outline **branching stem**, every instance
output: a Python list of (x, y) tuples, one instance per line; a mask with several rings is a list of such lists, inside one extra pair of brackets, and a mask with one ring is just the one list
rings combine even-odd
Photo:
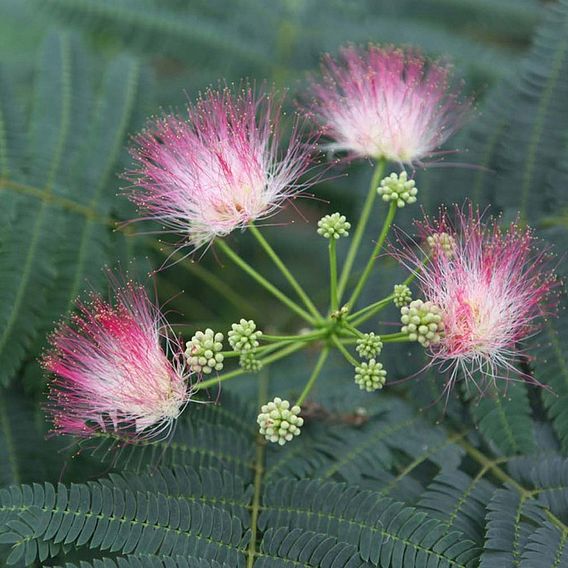
[(376, 164), (370, 184), (366, 200), (361, 213), (359, 219), (341, 274), (338, 286), (338, 303), (340, 303), (344, 292), (358, 251), (375, 201), (377, 196), (377, 189), (380, 181), (383, 176), (386, 165), (386, 161), (382, 158)]
[(302, 392), (296, 402), (296, 405), (301, 406), (304, 401), (312, 389), (316, 381), (319, 376), (330, 351), (329, 347), (325, 347), (321, 352), (311, 375)]
[(316, 320), (320, 320), (321, 316), (313, 303), (307, 294), (297, 280), (264, 237), (260, 231), (252, 222), (249, 226), (250, 231), (292, 287), (303, 302), (308, 310)]
[(226, 256), (274, 296), (295, 313), (314, 326), (317, 320), (314, 318), (260, 274), (237, 254), (225, 241), (220, 239), (215, 242)]
[(377, 258), (389, 232), (397, 210), (397, 206), (396, 201), (391, 201), (387, 214), (387, 215), (376, 243), (364, 270), (348, 302), (349, 306), (354, 306), (360, 295), (366, 283), (370, 276), (376, 262)]

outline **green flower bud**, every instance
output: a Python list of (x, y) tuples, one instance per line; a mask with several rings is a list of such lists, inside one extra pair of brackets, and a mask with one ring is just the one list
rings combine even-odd
[(223, 333), (216, 333), (210, 329), (206, 329), (205, 332), (199, 331), (186, 343), (186, 348), (185, 355), (187, 359), (189, 367), (192, 371), (205, 374), (210, 374), (213, 370), (218, 371), (222, 370), (224, 357), (222, 353), (223, 347), (222, 342), (224, 338)]
[(406, 333), (411, 341), (417, 341), (426, 347), (440, 342), (443, 330), (442, 313), (440, 308), (431, 302), (424, 302), (421, 300), (416, 300), (411, 302), (409, 306), (405, 306), (401, 308), (402, 333)]
[(322, 217), (318, 222), (318, 234), (328, 239), (338, 239), (342, 237), (347, 237), (349, 233), (348, 232), (351, 226), (349, 222), (346, 221), (346, 217), (337, 212), (336, 213)]
[(367, 362), (363, 362), (355, 368), (355, 381), (359, 386), (361, 390), (365, 390), (368, 392), (372, 392), (379, 389), (382, 389), (386, 381), (387, 372), (383, 369), (383, 365), (374, 359), (371, 359)]
[(393, 302), (397, 308), (401, 308), (408, 305), (412, 300), (412, 293), (410, 289), (407, 285), (402, 284), (398, 284), (394, 286), (394, 297)]
[(356, 350), (360, 356), (367, 359), (371, 359), (378, 356), (381, 352), (383, 345), (380, 336), (377, 336), (372, 332), (364, 335), (364, 337), (357, 340), (356, 346)]
[(453, 236), (445, 232), (441, 232), (439, 233), (435, 233), (427, 237), (427, 243), (430, 249), (433, 254), (441, 253), (450, 258), (454, 255), (456, 247), (456, 242)]
[(239, 362), (240, 365), (244, 370), (255, 373), (260, 371), (263, 366), (263, 362), (256, 358), (255, 354), (249, 351), (241, 354)]
[(300, 407), (296, 405), (290, 408), (290, 403), (286, 400), (277, 397), (272, 401), (261, 407), (261, 412), (258, 416), (257, 421), (259, 425), (259, 431), (268, 441), (282, 445), (291, 440), (296, 436), (300, 435), (300, 429), (305, 421), (299, 415), (301, 411)]
[(393, 173), (383, 179), (377, 191), (384, 201), (388, 202), (392, 201), (396, 202), (398, 208), (402, 208), (407, 204), (411, 204), (416, 202), (416, 196), (418, 192), (414, 180), (408, 180), (407, 172), (403, 172), (398, 175)]
[(247, 352), (256, 349), (259, 345), (259, 338), (263, 335), (261, 330), (256, 331), (256, 323), (252, 320), (241, 319), (239, 323), (233, 323), (232, 328), (228, 333), (228, 339), (229, 343), (233, 349), (238, 352)]

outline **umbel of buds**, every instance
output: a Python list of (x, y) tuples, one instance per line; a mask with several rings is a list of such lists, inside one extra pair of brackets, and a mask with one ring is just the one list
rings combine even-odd
[(386, 381), (387, 372), (383, 369), (383, 365), (374, 359), (371, 359), (367, 362), (363, 362), (355, 368), (355, 383), (359, 385), (360, 389), (368, 392), (372, 392), (376, 390), (382, 389)]
[(397, 308), (401, 308), (408, 305), (412, 300), (412, 293), (410, 289), (407, 285), (403, 284), (398, 284), (394, 286), (393, 296), (393, 302)]
[(457, 244), (455, 238), (447, 232), (440, 232), (438, 233), (433, 233), (427, 237), (427, 243), (432, 254), (436, 254), (440, 253), (445, 254), (449, 259), (453, 256), (455, 252)]
[(410, 341), (417, 341), (426, 347), (440, 342), (443, 328), (441, 309), (430, 301), (414, 300), (409, 305), (401, 308), (402, 333), (408, 334)]
[(377, 191), (382, 197), (383, 201), (390, 202), (396, 202), (397, 207), (401, 208), (408, 204), (416, 203), (416, 196), (418, 192), (414, 180), (408, 180), (407, 173), (404, 171), (398, 175), (393, 173), (383, 179)]
[(346, 221), (346, 217), (337, 212), (330, 215), (326, 215), (318, 221), (318, 234), (328, 239), (338, 239), (342, 237), (346, 237), (350, 234), (348, 232), (351, 226), (349, 222)]
[(379, 355), (382, 349), (383, 345), (380, 336), (376, 336), (373, 332), (364, 334), (364, 336), (358, 339), (356, 345), (356, 350), (358, 354), (362, 357), (367, 359), (371, 359)]
[(255, 373), (258, 372), (262, 369), (263, 365), (262, 361), (256, 358), (255, 354), (250, 351), (241, 354), (239, 361), (239, 364), (241, 368), (247, 371)]
[(241, 319), (238, 323), (233, 323), (232, 328), (228, 333), (228, 342), (235, 351), (244, 353), (256, 349), (259, 345), (259, 340), (262, 335), (262, 331), (256, 329), (256, 323), (252, 320)]
[(223, 348), (222, 342), (224, 338), (223, 333), (216, 333), (210, 329), (206, 329), (205, 332), (199, 331), (186, 343), (186, 349), (185, 353), (190, 369), (198, 373), (209, 374), (214, 371), (219, 371), (223, 369), (224, 356), (221, 352)]
[(257, 418), (260, 434), (264, 436), (268, 441), (282, 445), (291, 440), (296, 436), (300, 435), (300, 429), (304, 422), (303, 418), (299, 416), (301, 411), (300, 407), (296, 405), (291, 407), (289, 401), (276, 397), (273, 401), (269, 402), (261, 407), (261, 412)]

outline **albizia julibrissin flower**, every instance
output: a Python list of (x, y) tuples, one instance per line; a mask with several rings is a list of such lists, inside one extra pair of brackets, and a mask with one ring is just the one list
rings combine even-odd
[[(72, 317), (69, 323), (63, 323), (50, 337), (51, 350), (44, 355), (41, 365), (54, 376), (51, 380), (47, 408), (53, 419), (55, 432), (77, 436), (88, 437), (99, 431), (110, 431), (124, 438), (134, 440), (148, 440), (168, 434), (174, 421), (182, 411), (190, 396), (182, 354), (165, 334), (165, 321), (159, 310), (150, 300), (142, 286), (129, 282), (116, 288), (114, 305), (94, 293), (88, 303), (77, 302), (78, 313)], [(171, 362), (161, 345), (175, 352)]]
[(299, 178), (308, 168), (311, 162), (311, 147), (301, 142), (299, 118), (294, 120), (287, 148), (284, 152), (279, 149), (281, 103), (271, 95), (258, 96), (248, 87), (235, 95), (231, 90), (210, 91), (193, 106), (189, 105), (187, 118), (170, 115), (157, 119), (143, 132), (135, 138), (136, 147), (131, 152), (140, 167), (126, 176), (137, 186), (129, 192), (129, 198), (150, 218), (159, 222), (167, 229), (181, 234), (185, 244), (194, 249), (210, 242), (217, 236), (224, 236), (237, 228), (243, 228), (252, 221), (269, 216), (300, 189)]
[[(491, 378), (506, 378), (518, 372), (515, 366), (523, 342), (537, 331), (544, 318), (554, 312), (554, 299), (550, 293), (558, 283), (549, 261), (550, 254), (538, 248), (531, 230), (514, 223), (501, 230), (497, 219), (485, 219), (470, 205), (465, 211), (455, 208), (457, 222), (453, 226), (444, 210), (437, 222), (425, 221), (421, 226), (422, 233), (429, 245), (429, 261), (424, 265), (422, 259), (410, 251), (402, 253), (402, 262), (417, 273), (422, 298), (438, 307), (442, 313), (443, 332), (438, 342), (430, 344), (428, 348), (435, 362), (441, 363), (451, 371), (448, 386), (457, 378), (459, 370), (468, 379), (479, 375)], [(452, 237), (452, 247), (449, 251), (444, 243), (448, 239), (434, 238), (440, 234)]]
[(343, 47), (338, 61), (327, 55), (322, 64), (323, 80), (312, 85), (313, 102), (310, 109), (325, 134), (333, 140), (327, 147), (332, 150), (349, 152), (354, 157), (382, 158), (403, 164), (413, 164), (433, 155), (435, 150), (460, 126), (470, 106), (469, 101), (459, 101), (459, 93), (449, 87), (449, 67), (428, 61), (416, 52), (390, 47), (370, 45), (366, 50), (351, 46)]

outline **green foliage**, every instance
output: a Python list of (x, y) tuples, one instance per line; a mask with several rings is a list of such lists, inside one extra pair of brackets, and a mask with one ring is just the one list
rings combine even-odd
[[(153, 444), (126, 445), (107, 435), (66, 448), (46, 435), (37, 358), (54, 321), (69, 312), (82, 290), (105, 288), (100, 268), (120, 260), (134, 272), (160, 266), (171, 250), (151, 238), (125, 237), (132, 230), (115, 224), (134, 215), (119, 196), (118, 174), (128, 165), (125, 146), (146, 115), (183, 100), (184, 89), (194, 92), (219, 78), (269, 80), (298, 92), (304, 85), (300, 71), (315, 69), (322, 51), (336, 52), (342, 41), (412, 43), (433, 54), (450, 57), (481, 100), (468, 128), (451, 149), (469, 149), (457, 158), (480, 168), (432, 169), (419, 174), (420, 199), (432, 211), (441, 200), (494, 204), (510, 220), (517, 210), (562, 252), (568, 244), (566, 186), (568, 179), (568, 0), (559, 0), (546, 9), (536, 0), (277, 1), (268, 5), (254, 0), (185, 2), (177, 0), (25, 0), (28, 17), (45, 29), (44, 18), (76, 30), (46, 33), (36, 64), (0, 67), (0, 384), (10, 386), (0, 392), (0, 560), (16, 566), (35, 565), (86, 568), (299, 568), (440, 567), (523, 568), (568, 566), (568, 362), (564, 347), (568, 324), (563, 309), (526, 348), (522, 369), (551, 388), (545, 391), (519, 382), (501, 383), (493, 394), (442, 397), (444, 377), (431, 368), (421, 378), (372, 395), (355, 391), (350, 371), (333, 360), (306, 406), (306, 422), (298, 439), (282, 448), (267, 446), (256, 433), (257, 403), (277, 394), (297, 395), (312, 353), (240, 384), (238, 397), (230, 386), (199, 404), (190, 404), (170, 439)], [(225, 330), (242, 316), (296, 328), (210, 253), (197, 264), (182, 262), (158, 276), (158, 288), (188, 332), (209, 326)], [(309, 223), (270, 229), (278, 250), (289, 263), (302, 267), (301, 280), (318, 287), (320, 251), (305, 242), (328, 203), (297, 202)], [(357, 188), (367, 175), (364, 165), (325, 183), (322, 194), (353, 222), (358, 210)], [(391, 381), (411, 376), (424, 364), (406, 345), (384, 360)], [(239, 244), (246, 255), (263, 257), (245, 237)], [(157, 85), (148, 81), (151, 66), (158, 75)], [(0, 15), (9, 18), (11, 2), (6, 2)], [(523, 54), (541, 20), (531, 50)], [(211, 303), (212, 293), (225, 297)]]
[(534, 439), (533, 426), (526, 385), (521, 382), (508, 381), (503, 385), (491, 385), (487, 387), (487, 391), (483, 397), (471, 403), (471, 410), (472, 416), (480, 431), (486, 440), (494, 445), (499, 451), (505, 455), (530, 452), (534, 449)]
[(69, 311), (74, 300), (89, 282), (92, 287), (99, 287), (101, 280), (101, 266), (112, 259), (111, 248), (120, 246), (121, 235), (113, 234), (113, 200), (117, 186), (114, 175), (128, 133), (134, 124), (142, 86), (143, 75), (138, 62), (122, 55), (107, 66), (98, 90), (94, 92), (93, 79), (84, 72), (91, 64), (80, 42), (68, 35), (50, 35), (41, 50), (28, 133), (22, 128), (21, 111), (14, 103), (9, 80), (2, 81), (0, 117), (0, 202), (5, 222), (0, 233), (2, 250), (6, 251), (0, 258), (2, 277), (0, 319), (0, 383), (7, 384), (15, 375), (31, 348), (34, 355), (53, 326), (53, 321)]

